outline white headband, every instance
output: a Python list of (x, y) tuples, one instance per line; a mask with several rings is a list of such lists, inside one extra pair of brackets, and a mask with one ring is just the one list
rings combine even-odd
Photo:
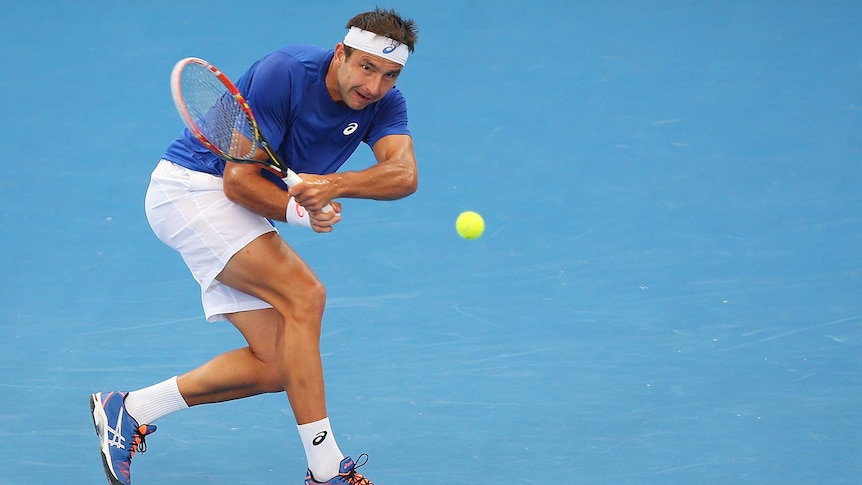
[(383, 58), (404, 66), (407, 60), (409, 51), (407, 46), (392, 39), (369, 31), (363, 30), (357, 27), (351, 27), (345, 37), (343, 43), (346, 45)]

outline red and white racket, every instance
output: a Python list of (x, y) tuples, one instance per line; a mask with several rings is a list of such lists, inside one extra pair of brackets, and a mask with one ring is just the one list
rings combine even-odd
[[(279, 159), (263, 137), (250, 106), (244, 97), (226, 75), (210, 63), (200, 58), (188, 57), (177, 62), (171, 73), (171, 90), (174, 102), (182, 120), (196, 138), (207, 148), (221, 158), (233, 162), (258, 164), (282, 177), (289, 188), (303, 181)], [(328, 204), (322, 210), (329, 213), (333, 208)]]

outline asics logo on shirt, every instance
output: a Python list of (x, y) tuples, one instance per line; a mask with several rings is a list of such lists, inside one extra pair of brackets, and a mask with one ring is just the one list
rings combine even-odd
[(327, 431), (322, 431), (316, 435), (312, 442), (313, 445), (316, 446), (320, 445), (326, 438), (328, 434)]
[(348, 136), (355, 132), (358, 128), (358, 123), (354, 122), (353, 122), (349, 124), (344, 128), (343, 133), (346, 136)]

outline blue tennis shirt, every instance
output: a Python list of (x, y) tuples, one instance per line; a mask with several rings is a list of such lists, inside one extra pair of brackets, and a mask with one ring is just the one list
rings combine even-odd
[[(344, 164), (362, 141), (372, 147), (382, 137), (393, 134), (408, 134), (406, 101), (399, 89), (393, 88), (380, 100), (359, 111), (333, 101), (325, 85), (325, 75), (335, 51), (311, 46), (289, 46), (274, 52), (254, 63), (236, 84), (241, 93), (246, 97), (264, 136), (281, 160), (297, 173), (326, 174), (335, 172)], [(164, 158), (189, 169), (222, 176), (226, 162), (200, 144), (186, 128), (180, 137), (168, 146)]]

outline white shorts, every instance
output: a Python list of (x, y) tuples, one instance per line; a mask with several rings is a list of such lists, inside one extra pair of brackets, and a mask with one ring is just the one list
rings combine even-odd
[(215, 279), (234, 254), (260, 236), (276, 230), (269, 220), (229, 200), (224, 194), (222, 178), (188, 169), (166, 160), (161, 160), (153, 172), (145, 201), (147, 218), (153, 230), (160, 240), (179, 252), (195, 278), (201, 286), (202, 303), (207, 321), (213, 322), (227, 319), (224, 314), (272, 307), (267, 302), (229, 287)]

